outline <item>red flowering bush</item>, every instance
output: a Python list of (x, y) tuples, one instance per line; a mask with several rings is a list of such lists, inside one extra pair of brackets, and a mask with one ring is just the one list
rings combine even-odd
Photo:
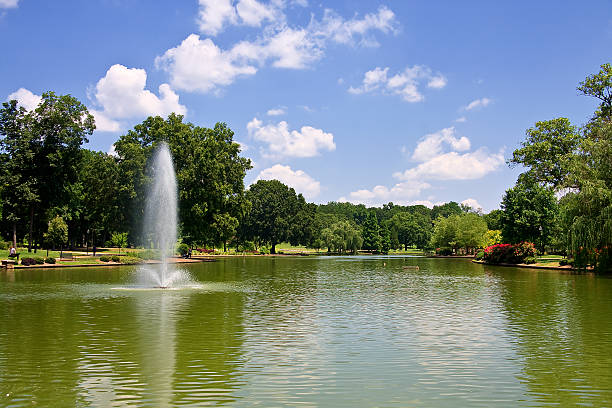
[(524, 263), (529, 258), (533, 258), (536, 256), (536, 252), (534, 244), (529, 242), (522, 242), (518, 244), (498, 244), (487, 247), (484, 251), (484, 258), (485, 262), (493, 264), (508, 263), (515, 264)]

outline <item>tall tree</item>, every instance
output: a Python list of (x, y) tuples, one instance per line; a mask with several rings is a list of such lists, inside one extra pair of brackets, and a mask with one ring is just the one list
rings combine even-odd
[(261, 242), (267, 243), (271, 245), (271, 253), (276, 254), (276, 245), (290, 238), (291, 223), (299, 211), (298, 197), (294, 189), (289, 187), (277, 180), (260, 180), (250, 186), (246, 194), (247, 198), (251, 204), (251, 209), (248, 215), (245, 219), (246, 228), (251, 237)]
[(557, 200), (552, 190), (533, 182), (519, 182), (512, 188), (507, 190), (502, 200), (501, 206), (503, 210), (502, 223), (502, 235), (505, 242), (516, 243), (523, 241), (535, 243), (541, 251), (549, 243), (555, 230), (555, 220), (558, 210)]
[(372, 250), (376, 251), (380, 250), (381, 244), (381, 236), (380, 236), (378, 220), (374, 211), (369, 211), (366, 217), (362, 227), (363, 231), (362, 233), (363, 241), (362, 248), (368, 250)]
[(581, 140), (581, 136), (576, 127), (572, 125), (567, 118), (559, 118), (551, 120), (536, 122), (535, 127), (526, 130), (527, 138), (521, 143), (521, 147), (513, 152), (513, 157), (508, 162), (511, 167), (519, 164), (527, 167), (528, 171), (521, 175), (521, 179), (527, 178), (531, 180), (556, 189), (563, 187), (567, 177), (569, 160), (576, 150)]

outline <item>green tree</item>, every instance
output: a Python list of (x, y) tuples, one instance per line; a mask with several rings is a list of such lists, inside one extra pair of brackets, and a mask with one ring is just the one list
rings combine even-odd
[(460, 215), (463, 211), (461, 207), (457, 202), (452, 201), (438, 206), (434, 206), (431, 212), (431, 220), (435, 220), (441, 216), (446, 218), (452, 215)]
[(228, 240), (233, 237), (237, 230), (239, 222), (235, 217), (233, 217), (226, 213), (214, 214), (214, 220), (213, 227), (216, 232), (219, 241), (223, 243), (224, 252), (227, 252), (227, 248), (226, 245)]
[(484, 247), (486, 244), (486, 235), (488, 230), (486, 221), (482, 217), (474, 213), (465, 213), (459, 216), (457, 224), (456, 236), (455, 240), (458, 246), (464, 248), (466, 253), (473, 252), (474, 249)]
[(376, 251), (380, 250), (381, 244), (381, 239), (379, 229), (378, 221), (374, 212), (370, 211), (367, 215), (362, 227), (363, 229), (362, 235), (363, 241), (362, 247), (363, 249)]
[(555, 229), (555, 220), (558, 210), (557, 201), (551, 189), (532, 182), (519, 182), (512, 188), (507, 190), (502, 200), (501, 206), (503, 210), (502, 222), (503, 226), (502, 233), (505, 242), (516, 243), (527, 241), (535, 243), (541, 251), (550, 242)]
[(428, 216), (419, 212), (414, 213), (404, 212), (399, 212), (392, 217), (389, 222), (392, 237), (397, 237), (398, 243), (404, 245), (404, 249), (407, 250), (408, 246), (416, 245), (419, 248), (425, 248), (431, 239), (432, 229), (432, 222)]
[(110, 242), (113, 247), (119, 248), (120, 252), (122, 248), (126, 248), (128, 245), (128, 234), (127, 232), (119, 233), (121, 232), (116, 232), (111, 235), (111, 237)]
[(488, 229), (493, 230), (501, 230), (502, 228), (502, 224), (501, 219), (503, 212), (502, 210), (498, 209), (494, 210), (493, 210), (487, 214), (484, 215), (484, 218), (487, 224)]
[(129, 226), (130, 234), (135, 237), (139, 235), (144, 208), (144, 198), (151, 178), (145, 173), (146, 166), (157, 144), (163, 141), (168, 143), (173, 157), (178, 187), (180, 229), (183, 241), (190, 243), (213, 244), (220, 239), (215, 222), (226, 216), (241, 219), (248, 209), (244, 188), (244, 178), (247, 170), (251, 168), (250, 160), (239, 156), (241, 146), (233, 141), (233, 133), (224, 123), (217, 123), (213, 129), (199, 127), (189, 123), (184, 123), (182, 115), (170, 114), (166, 120), (160, 117), (150, 117), (123, 136), (115, 143), (120, 175), (120, 184), (119, 197), (122, 202), (130, 203), (124, 210), (124, 218)]
[(286, 241), (290, 238), (290, 232), (291, 224), (298, 212), (299, 208), (298, 198), (294, 189), (289, 187), (277, 180), (259, 180), (255, 184), (251, 185), (246, 194), (247, 198), (251, 204), (251, 209), (245, 220), (247, 232), (251, 237), (262, 243), (266, 243), (271, 245), (271, 253), (276, 254), (276, 244)]
[(321, 235), (329, 251), (339, 252), (342, 253), (346, 251), (353, 253), (356, 253), (362, 247), (363, 241), (359, 227), (347, 220), (343, 220), (335, 223), (329, 227), (323, 229)]
[(48, 229), (44, 237), (46, 241), (52, 245), (54, 250), (57, 244), (60, 246), (60, 259), (62, 255), (63, 246), (68, 239), (68, 227), (65, 221), (61, 217), (57, 216), (50, 220), (48, 225)]
[(521, 175), (521, 179), (527, 179), (557, 189), (563, 186), (568, 174), (568, 161), (578, 147), (581, 137), (576, 127), (572, 125), (567, 118), (559, 118), (551, 120), (536, 122), (535, 127), (526, 130), (527, 138), (521, 143), (521, 147), (513, 152), (513, 158), (507, 162), (511, 167), (520, 164), (529, 169)]
[(581, 92), (583, 95), (595, 97), (601, 101), (598, 111), (595, 114), (595, 118), (601, 118), (609, 120), (612, 116), (612, 65), (608, 63), (601, 65), (600, 70), (598, 73), (588, 76), (584, 81), (580, 82), (577, 90)]
[(459, 214), (454, 214), (448, 217), (438, 217), (438, 219), (434, 221), (434, 231), (431, 240), (431, 244), (434, 248), (449, 249), (456, 250), (458, 247), (457, 235), (459, 226)]

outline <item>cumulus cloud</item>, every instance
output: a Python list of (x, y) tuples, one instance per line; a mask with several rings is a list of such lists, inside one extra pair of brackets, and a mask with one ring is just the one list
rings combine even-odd
[(264, 125), (259, 119), (255, 118), (247, 124), (248, 133), (255, 140), (268, 144), (266, 148), (262, 150), (262, 155), (266, 157), (313, 157), (319, 155), (321, 151), (326, 150), (331, 151), (335, 150), (336, 146), (334, 142), (332, 133), (327, 133), (320, 129), (314, 128), (310, 126), (303, 126), (299, 131), (295, 130), (289, 130), (287, 122), (282, 121), (277, 124), (272, 124)]
[(287, 185), (295, 189), (297, 193), (302, 193), (306, 199), (310, 200), (316, 197), (320, 192), (320, 182), (314, 179), (302, 170), (292, 170), (290, 166), (277, 164), (269, 168), (262, 170), (258, 175), (255, 181), (260, 180), (278, 180)]
[(484, 97), (483, 98), (477, 99), (471, 102), (463, 108), (465, 109), (463, 110), (470, 111), (476, 109), (483, 108), (489, 105), (492, 101), (491, 99)]
[(486, 148), (479, 148), (477, 151), (460, 154), (455, 151), (449, 152), (433, 157), (413, 168), (394, 174), (395, 177), (401, 180), (413, 180), (417, 179), (440, 180), (472, 180), (481, 178), (503, 165), (505, 161), (502, 151), (495, 153), (489, 153)]
[(267, 111), (267, 115), (270, 116), (277, 116), (284, 115), (286, 112), (286, 107), (279, 107), (277, 108), (271, 109)]
[[(466, 137), (456, 137), (454, 128), (450, 127), (425, 136), (419, 141), (411, 157), (415, 161), (419, 162), (417, 165), (402, 172), (397, 172), (392, 176), (400, 181), (391, 188), (382, 185), (378, 185), (371, 189), (364, 189), (351, 192), (348, 197), (342, 197), (350, 202), (377, 205), (391, 201), (405, 204), (418, 202), (414, 200), (424, 191), (432, 187), (431, 181), (472, 180), (481, 178), (503, 166), (505, 162), (502, 149), (496, 153), (490, 153), (486, 148), (482, 147), (474, 151), (468, 151), (471, 147), (470, 140)], [(429, 200), (421, 202), (431, 204)]]
[(389, 75), (389, 68), (376, 67), (375, 69), (366, 72), (360, 86), (356, 87), (351, 86), (348, 90), (350, 93), (357, 94), (369, 93), (378, 91), (382, 93), (400, 96), (405, 101), (414, 103), (424, 100), (424, 96), (419, 90), (419, 86), (422, 81), (427, 81), (428, 88), (440, 89), (446, 86), (447, 80), (442, 74), (433, 74), (430, 68), (425, 66), (415, 65), (416, 66), (406, 68), (402, 71), (392, 76)]
[(448, 144), (453, 150), (460, 151), (464, 151), (470, 149), (470, 140), (466, 137), (455, 138), (455, 127), (449, 127), (428, 135), (420, 140), (412, 155), (412, 159), (418, 161), (426, 161), (440, 154), (442, 150), (443, 144)]
[(236, 43), (226, 49), (222, 49), (209, 38), (201, 39), (197, 34), (191, 34), (180, 44), (156, 58), (156, 66), (168, 72), (172, 86), (177, 89), (205, 93), (217, 90), (234, 82), (238, 77), (254, 75), (260, 67), (270, 65), (277, 68), (292, 69), (306, 69), (324, 56), (326, 46), (330, 43), (365, 45), (373, 45), (373, 32), (394, 32), (395, 18), (394, 12), (383, 6), (375, 13), (366, 14), (363, 18), (344, 19), (330, 10), (325, 10), (323, 20), (318, 21), (313, 17), (307, 26), (288, 26), (283, 10), (287, 4), (282, 1), (272, 1), (268, 3), (262, 3), (255, 0), (241, 0), (234, 6), (230, 0), (200, 0), (199, 24), (202, 33), (214, 35), (221, 31), (225, 25), (244, 24), (254, 26), (264, 25), (261, 35), (253, 40), (244, 40)]
[(473, 198), (468, 198), (464, 200), (460, 203), (466, 206), (471, 208), (476, 211), (482, 211), (483, 209), (482, 205), (475, 199)]
[(179, 97), (168, 84), (161, 84), (158, 89), (159, 97), (150, 91), (145, 89), (147, 77), (145, 69), (129, 68), (119, 64), (115, 64), (109, 68), (104, 77), (98, 80), (90, 98), (98, 108), (89, 109), (96, 121), (96, 127), (98, 131), (115, 132), (121, 129), (121, 120), (155, 115), (166, 116), (173, 112), (180, 114), (186, 114), (186, 106), (179, 104)]
[(14, 100), (18, 100), (18, 106), (23, 107), (27, 110), (30, 111), (34, 110), (38, 106), (42, 99), (42, 97), (33, 93), (29, 90), (24, 88), (19, 88), (18, 90), (12, 93), (8, 96), (7, 101)]
[(454, 121), (458, 123), (463, 123), (467, 121), (467, 118), (464, 116), (458, 118)]
[(14, 8), (18, 7), (18, 4), (19, 0), (0, 0), (0, 8), (6, 8), (6, 9), (10, 8)]

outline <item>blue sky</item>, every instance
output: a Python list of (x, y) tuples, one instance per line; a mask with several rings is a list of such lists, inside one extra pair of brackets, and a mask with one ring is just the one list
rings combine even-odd
[(612, 56), (612, 5), (609, 1), (571, 2), (342, 1), (316, 2), (309, 0), (186, 0), (170, 2), (135, 0), (44, 1), (24, 0), (0, 0), (0, 35), (3, 40), (0, 68), (0, 99), (17, 98), (27, 109), (35, 105), (40, 94), (49, 90), (78, 97), (94, 113), (98, 127), (87, 147), (109, 153), (119, 136), (150, 115), (179, 112), (196, 125), (211, 127), (217, 122), (227, 122), (254, 165), (245, 182), (278, 177), (314, 202), (349, 201), (369, 205), (422, 203), (429, 205), (453, 200), (483, 207), (486, 212), (497, 207), (505, 190), (513, 185), (521, 169), (509, 169), (505, 162), (536, 121), (565, 116), (578, 126), (586, 121), (597, 103), (576, 93), (576, 85)]

